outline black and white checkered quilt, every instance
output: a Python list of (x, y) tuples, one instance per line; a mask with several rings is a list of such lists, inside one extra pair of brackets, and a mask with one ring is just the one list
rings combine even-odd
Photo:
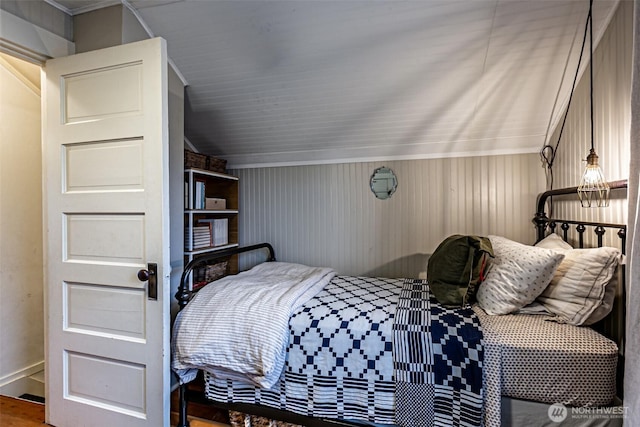
[(323, 290), (294, 313), (290, 321), (290, 336), (287, 359), (282, 379), (270, 390), (260, 389), (249, 384), (210, 377), (207, 381), (207, 394), (210, 399), (223, 402), (256, 403), (315, 417), (354, 419), (386, 424), (394, 424), (394, 381), (391, 337), (395, 312), (403, 281), (399, 279), (336, 276)]
[[(219, 402), (256, 403), (315, 417), (348, 419), (395, 425), (403, 407), (397, 408), (398, 398), (408, 397), (407, 403), (419, 394), (405, 394), (405, 375), (397, 383), (398, 368), (394, 369), (394, 345), (392, 341), (402, 331), (393, 327), (403, 288), (416, 285), (414, 280), (337, 276), (317, 295), (295, 312), (290, 321), (290, 337), (285, 368), (279, 382), (268, 390), (243, 382), (206, 375), (208, 398)], [(457, 331), (477, 337), (477, 332), (471, 334), (471, 329), (440, 315), (439, 307), (435, 312), (437, 340), (434, 340), (432, 355), (439, 361), (430, 376), (439, 381), (435, 404), (441, 411), (435, 410), (435, 415), (452, 408), (452, 418), (458, 418), (458, 413), (467, 414), (468, 396), (475, 396), (475, 379), (482, 381), (482, 373), (477, 374), (473, 368), (473, 361), (462, 365), (457, 355), (450, 360), (445, 356), (434, 356), (442, 349), (447, 351), (452, 347), (453, 339), (448, 335)], [(449, 392), (458, 406), (440, 400)], [(418, 371), (407, 375), (421, 377), (423, 365), (418, 365)], [(415, 413), (417, 406), (406, 407), (408, 414)], [(481, 368), (482, 354), (479, 350), (477, 367)], [(472, 386), (472, 392), (467, 391), (466, 386)], [(433, 416), (436, 421), (440, 419), (438, 414)]]
[(483, 418), (483, 350), (482, 343), (483, 337), (478, 318), (470, 307), (459, 309), (448, 309), (440, 305), (433, 296), (426, 281), (407, 279), (401, 293), (394, 326), (394, 361), (396, 384), (396, 424), (405, 427), (441, 426), (481, 426)]

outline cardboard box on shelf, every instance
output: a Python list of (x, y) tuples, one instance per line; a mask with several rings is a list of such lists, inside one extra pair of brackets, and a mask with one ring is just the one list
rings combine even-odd
[(226, 209), (226, 201), (225, 199), (217, 198), (206, 198), (205, 203), (205, 209), (208, 210), (221, 210)]

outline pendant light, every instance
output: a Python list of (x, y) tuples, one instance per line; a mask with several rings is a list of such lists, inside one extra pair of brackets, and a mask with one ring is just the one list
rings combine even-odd
[(592, 10), (593, 0), (590, 0), (589, 15), (588, 13), (587, 22), (590, 32), (590, 62), (589, 66), (590, 72), (590, 126), (591, 148), (586, 160), (587, 165), (579, 185), (577, 191), (582, 207), (603, 207), (608, 206), (610, 189), (598, 164), (598, 157), (594, 148), (593, 82), (593, 25)]

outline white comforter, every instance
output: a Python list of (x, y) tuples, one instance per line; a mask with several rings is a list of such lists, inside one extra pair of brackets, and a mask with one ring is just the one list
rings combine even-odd
[(217, 377), (243, 379), (264, 388), (271, 388), (279, 379), (284, 365), (289, 336), (288, 323), (292, 312), (318, 293), (336, 275), (332, 269), (312, 267), (297, 264), (274, 262), (266, 262), (238, 275), (225, 277), (199, 291), (192, 301), (178, 314), (174, 327), (172, 342), (172, 369), (179, 375), (181, 383), (189, 382), (195, 378), (198, 369), (204, 370)]

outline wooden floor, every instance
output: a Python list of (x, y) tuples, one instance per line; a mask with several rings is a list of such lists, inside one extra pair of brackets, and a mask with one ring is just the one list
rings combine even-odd
[[(0, 427), (43, 427), (48, 425), (44, 423), (45, 417), (45, 405), (25, 400), (4, 396), (0, 396)], [(227, 426), (228, 417), (222, 414), (221, 411), (195, 404), (193, 404), (189, 412), (190, 414), (191, 427), (212, 427), (210, 426), (222, 427)], [(178, 417), (176, 412), (171, 412), (171, 424), (176, 426)]]
[(4, 396), (0, 396), (0, 427), (43, 427), (45, 418), (45, 405), (33, 402)]

